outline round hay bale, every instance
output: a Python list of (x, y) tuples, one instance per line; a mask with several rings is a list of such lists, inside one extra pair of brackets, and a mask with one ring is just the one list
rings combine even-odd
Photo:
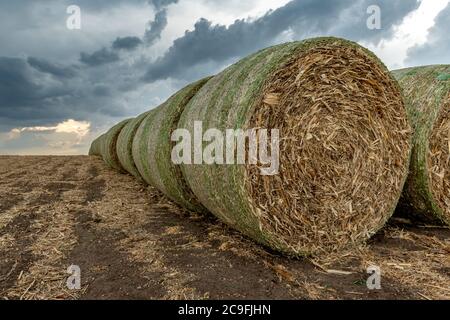
[(116, 148), (118, 159), (123, 169), (140, 180), (143, 180), (136, 166), (133, 158), (132, 149), (133, 140), (138, 129), (141, 123), (150, 112), (145, 112), (139, 116), (129, 121), (123, 128), (118, 136)]
[(280, 137), (279, 154), (279, 174), (270, 176), (261, 174), (261, 163), (232, 164), (226, 165), (182, 164), (182, 171), (192, 191), (206, 208), (227, 224), (265, 245), (294, 256), (328, 253), (358, 244), (368, 239), (382, 227), (392, 214), (398, 202), (408, 171), (412, 132), (399, 86), (382, 63), (370, 52), (355, 43), (335, 38), (318, 38), (301, 42), (289, 43), (265, 49), (238, 62), (210, 80), (194, 97), (181, 116), (178, 129), (186, 129), (194, 136), (194, 121), (202, 121), (203, 132), (214, 127), (224, 133), (226, 129), (250, 129), (255, 128), (278, 129)]
[(410, 172), (399, 207), (399, 213), (414, 220), (429, 223), (450, 224), (450, 65), (438, 65), (404, 69), (393, 72), (403, 89), (409, 106), (409, 112), (412, 124), (415, 132), (411, 162)]
[(114, 126), (106, 133), (101, 146), (102, 155), (104, 162), (114, 169), (123, 172), (124, 170), (118, 158), (116, 150), (116, 146), (118, 137), (122, 128), (132, 119), (127, 119), (122, 121)]
[(185, 181), (180, 167), (172, 162), (171, 155), (174, 144), (171, 140), (171, 133), (176, 129), (181, 114), (190, 100), (198, 91), (210, 78), (206, 78), (189, 85), (172, 96), (163, 104), (146, 116), (137, 130), (133, 143), (133, 155), (137, 169), (146, 182), (155, 187), (176, 203), (190, 210), (199, 211), (205, 210), (197, 200)]
[(89, 151), (88, 155), (93, 156), (101, 156), (102, 154), (101, 150), (101, 146), (103, 142), (104, 136), (104, 134), (100, 136), (93, 141), (89, 150)]

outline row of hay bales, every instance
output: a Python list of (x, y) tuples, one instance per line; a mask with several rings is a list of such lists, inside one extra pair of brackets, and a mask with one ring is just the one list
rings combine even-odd
[[(126, 172), (155, 187), (176, 203), (192, 211), (210, 212), (227, 224), (260, 243), (292, 256), (315, 255), (338, 251), (366, 241), (382, 227), (395, 211), (403, 190), (402, 203), (405, 212), (449, 222), (449, 180), (448, 159), (450, 151), (448, 68), (443, 66), (426, 69), (405, 70), (394, 73), (405, 87), (406, 100), (397, 82), (380, 60), (368, 50), (353, 42), (336, 38), (318, 38), (299, 42), (287, 43), (262, 50), (241, 60), (217, 75), (191, 84), (176, 93), (160, 106), (133, 119), (123, 121), (93, 142), (89, 154), (100, 156), (114, 169)], [(186, 129), (193, 135), (195, 121), (201, 121), (204, 131), (211, 128), (220, 130), (262, 128), (280, 130), (279, 172), (275, 175), (261, 175), (262, 164), (174, 164), (171, 155), (175, 142), (170, 139), (174, 129)], [(419, 82), (424, 90), (414, 89)], [(422, 103), (427, 103), (426, 111), (421, 109)], [(431, 109), (434, 116), (427, 119)]]

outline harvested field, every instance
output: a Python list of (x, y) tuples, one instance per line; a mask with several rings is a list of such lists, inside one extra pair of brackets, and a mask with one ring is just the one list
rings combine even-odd
[[(328, 256), (328, 260), (290, 259), (256, 244), (219, 221), (211, 215), (202, 215), (186, 211), (168, 200), (159, 192), (138, 182), (134, 177), (119, 173), (109, 167), (99, 158), (83, 156), (65, 157), (24, 157), (0, 156), (0, 291), (0, 299), (181, 299), (247, 299), (450, 299), (450, 230), (446, 227), (415, 227), (394, 219), (365, 245), (343, 255)], [(79, 265), (81, 269), (82, 290), (70, 290), (66, 288), (67, 267), (72, 264)], [(381, 268), (381, 290), (368, 290), (365, 283), (368, 276), (365, 269), (373, 264)]]

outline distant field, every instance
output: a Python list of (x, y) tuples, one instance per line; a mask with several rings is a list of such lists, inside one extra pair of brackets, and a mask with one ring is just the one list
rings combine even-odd
[[(202, 216), (184, 211), (164, 198), (157, 190), (140, 184), (130, 176), (120, 174), (108, 168), (101, 160), (84, 156), (60, 157), (28, 157), (0, 156), (0, 299), (113, 299), (321, 299), (450, 299), (450, 229), (427, 226), (419, 228), (395, 219), (365, 247), (338, 257), (330, 257), (328, 261), (295, 260), (284, 257), (255, 244), (210, 216)], [(82, 290), (69, 290), (66, 286), (66, 268), (71, 265), (81, 266)], [(366, 267), (373, 265), (381, 267), (381, 290), (368, 290), (366, 286)]]

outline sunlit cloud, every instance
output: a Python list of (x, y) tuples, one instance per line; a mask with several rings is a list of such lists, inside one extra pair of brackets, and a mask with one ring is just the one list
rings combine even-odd
[(396, 27), (396, 31), (392, 39), (383, 40), (376, 46), (363, 43), (376, 53), (390, 69), (401, 68), (405, 66), (405, 60), (407, 57), (408, 49), (426, 42), (428, 38), (430, 28), (434, 26), (436, 16), (449, 4), (450, 0), (422, 0), (420, 7), (405, 17), (402, 23)]
[(60, 123), (55, 126), (41, 126), (29, 127), (15, 128), (11, 130), (8, 134), (8, 138), (11, 140), (20, 138), (21, 134), (24, 132), (42, 132), (67, 133), (76, 135), (80, 140), (88, 134), (90, 130), (90, 123), (86, 121), (78, 121), (71, 119), (66, 120)]

